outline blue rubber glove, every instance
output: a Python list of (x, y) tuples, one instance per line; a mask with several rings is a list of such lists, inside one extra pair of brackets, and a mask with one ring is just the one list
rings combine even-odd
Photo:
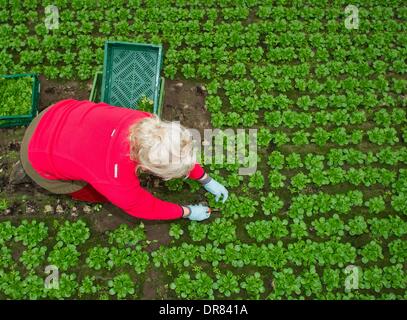
[(187, 206), (190, 210), (191, 211), (189, 215), (185, 218), (196, 221), (201, 221), (206, 219), (209, 218), (210, 214), (209, 209), (207, 206), (199, 205), (191, 205)]
[(228, 192), (226, 188), (221, 184), (215, 180), (213, 179), (211, 179), (208, 183), (204, 185), (204, 188), (209, 192), (214, 195), (215, 195), (215, 200), (217, 203), (222, 195), (223, 197), (223, 203), (227, 200), (228, 196)]

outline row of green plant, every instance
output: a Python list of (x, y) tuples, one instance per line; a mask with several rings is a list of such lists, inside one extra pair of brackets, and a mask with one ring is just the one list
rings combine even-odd
[(40, 276), (33, 272), (24, 275), (16, 270), (6, 272), (0, 268), (0, 295), (10, 299), (16, 299), (20, 300), (25, 299), (35, 300), (40, 299), (73, 299), (77, 297), (82, 298), (91, 297), (106, 300), (113, 296), (118, 299), (131, 298), (138, 298), (135, 294), (137, 286), (137, 282), (133, 280), (128, 273), (120, 273), (114, 276), (109, 281), (102, 281), (91, 275), (87, 275), (80, 280), (76, 273), (61, 273), (59, 279), (58, 288), (47, 288), (44, 284), (44, 280), (45, 276)]
[[(126, 270), (126, 272), (116, 272), (106, 281), (89, 271), (84, 276), (81, 272), (80, 280), (76, 273), (68, 273), (82, 266), (81, 257), (86, 251), (84, 245), (91, 239), (91, 233), (87, 224), (82, 219), (75, 222), (54, 220), (51, 226), (36, 220), (24, 220), (16, 226), (9, 221), (0, 222), (0, 294), (13, 299), (38, 299), (51, 298), (58, 299), (78, 297), (95, 297), (107, 299), (111, 296), (119, 299), (134, 295), (140, 279), (135, 280), (129, 271), (133, 270), (138, 276), (144, 274), (149, 264), (149, 254), (142, 249), (147, 245), (143, 224), (130, 228), (126, 225), (121, 225), (117, 228), (106, 233), (105, 240), (111, 246), (91, 246), (84, 258), (87, 267), (91, 270)], [(45, 280), (47, 276), (45, 267), (50, 265), (57, 266), (59, 274), (59, 288), (50, 288), (45, 285)], [(16, 259), (16, 243), (21, 243), (24, 247)]]
[[(273, 272), (272, 281), (273, 293), (267, 295), (266, 284), (261, 273), (257, 272), (252, 274), (236, 275), (229, 271), (223, 273), (218, 270), (215, 271), (215, 276), (211, 276), (205, 271), (197, 271), (192, 275), (188, 272), (184, 272), (178, 275), (169, 287), (177, 293), (179, 298), (196, 299), (214, 299), (214, 293), (218, 291), (226, 297), (237, 296), (242, 289), (253, 299), (267, 298), (268, 299), (281, 299), (282, 297), (299, 298), (304, 298), (312, 296), (323, 297), (326, 292), (346, 293), (345, 281), (346, 277), (346, 272), (340, 269), (324, 268), (321, 276), (312, 265), (303, 271), (300, 275), (296, 276), (292, 268), (286, 268), (280, 271)], [(381, 268), (376, 267), (364, 269), (359, 269), (360, 283), (360, 289), (372, 290), (379, 292), (384, 288), (389, 288), (404, 289), (406, 285), (405, 282), (405, 273), (401, 264), (398, 264), (393, 266)], [(330, 295), (326, 295), (324, 299), (329, 299)]]
[[(262, 267), (268, 267), (274, 269), (280, 269), (287, 265), (306, 266), (317, 265), (321, 266), (334, 265), (339, 267), (359, 261), (364, 264), (383, 260), (383, 244), (378, 240), (374, 240), (357, 249), (349, 243), (342, 242), (333, 237), (325, 242), (318, 242), (307, 239), (303, 239), (284, 245), (280, 239), (275, 243), (256, 244), (241, 243), (230, 238), (228, 243), (223, 245), (219, 242), (208, 243), (200, 245), (191, 244), (184, 242), (180, 245), (167, 247), (162, 246), (151, 254), (155, 266), (167, 268), (171, 266), (180, 271), (195, 264), (199, 261), (209, 263), (216, 268), (221, 264), (240, 268), (245, 266)], [(403, 251), (407, 245), (405, 240), (397, 239), (389, 242), (387, 249), (390, 253), (390, 262), (395, 263), (403, 263), (407, 258), (407, 254)], [(336, 217), (332, 217), (331, 221), (319, 219), (314, 222), (314, 227), (320, 235), (333, 235), (340, 234), (342, 230), (334, 225)], [(299, 234), (298, 238), (305, 237), (300, 233), (304, 231), (299, 223), (300, 228), (292, 227), (293, 232)], [(283, 229), (278, 230), (279, 226), (274, 222), (273, 226), (283, 237), (287, 232)], [(353, 220), (346, 228), (358, 228), (351, 223), (359, 223)], [(261, 233), (261, 225), (257, 224), (253, 228), (257, 227)], [(399, 234), (405, 234), (405, 225)], [(374, 220), (368, 223), (374, 224)]]
[[(376, 152), (369, 151), (364, 152), (355, 148), (330, 148), (325, 154), (309, 153), (302, 154), (298, 152), (292, 152), (286, 155), (281, 152), (276, 150), (271, 152), (268, 158), (268, 163), (272, 168), (280, 170), (283, 169), (289, 170), (302, 168), (311, 171), (314, 169), (318, 169), (322, 170), (328, 167), (331, 168), (340, 168), (345, 165), (352, 166), (366, 166), (374, 164), (379, 165), (377, 164), (392, 166), (400, 164), (407, 164), (407, 148), (403, 146), (396, 148), (388, 146), (387, 147), (381, 148)], [(401, 168), (398, 175), (405, 176), (406, 169)]]
[[(321, 217), (315, 220), (308, 226), (304, 221), (297, 219), (291, 221), (274, 217), (270, 220), (259, 220), (248, 223), (245, 227), (249, 236), (257, 242), (261, 242), (267, 240), (284, 238), (288, 236), (293, 239), (301, 239), (309, 237), (313, 233), (322, 238), (331, 237), (341, 238), (346, 235), (355, 236), (366, 234), (370, 234), (374, 237), (387, 239), (390, 237), (404, 237), (407, 233), (407, 223), (398, 216), (390, 216), (387, 218), (378, 218), (366, 219), (361, 215), (354, 216), (345, 223), (338, 214), (334, 214), (329, 218)], [(383, 258), (381, 244), (374, 242), (373, 248), (370, 244), (366, 250), (361, 252), (364, 259), (367, 251), (375, 249), (377, 254), (375, 258), (379, 257)], [(366, 258), (366, 261), (377, 261), (372, 259)], [(195, 240), (193, 237), (195, 234), (191, 232), (191, 236)]]

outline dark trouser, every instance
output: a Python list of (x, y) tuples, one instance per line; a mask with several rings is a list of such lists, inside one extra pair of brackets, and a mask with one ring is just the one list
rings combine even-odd
[(20, 160), (25, 172), (32, 180), (45, 189), (53, 193), (60, 194), (70, 194), (73, 199), (91, 202), (109, 202), (105, 197), (97, 192), (91, 185), (84, 181), (56, 180), (46, 179), (39, 175), (32, 166), (28, 158), (28, 144), (42, 116), (48, 111), (49, 107), (38, 114), (32, 121), (26, 130), (21, 144), (20, 155)]

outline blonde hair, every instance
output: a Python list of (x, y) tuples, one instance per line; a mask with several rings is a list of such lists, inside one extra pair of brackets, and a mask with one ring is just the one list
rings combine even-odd
[(136, 169), (136, 173), (140, 166), (165, 180), (186, 176), (192, 169), (196, 162), (196, 155), (194, 151), (192, 136), (188, 129), (176, 122), (171, 122), (160, 120), (157, 116), (153, 116), (145, 118), (133, 124), (129, 128), (130, 152), (130, 158), (138, 163)]

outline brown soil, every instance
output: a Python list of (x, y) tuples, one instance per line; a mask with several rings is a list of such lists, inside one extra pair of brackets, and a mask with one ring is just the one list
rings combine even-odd
[(205, 98), (207, 94), (201, 84), (193, 81), (166, 80), (165, 87), (165, 93), (163, 110), (162, 115), (163, 119), (171, 121), (180, 121), (181, 124), (189, 128), (198, 129), (203, 137), (203, 130), (207, 128), (211, 128), (209, 112), (205, 109)]
[(165, 285), (165, 281), (161, 273), (155, 268), (151, 268), (146, 275), (146, 278), (143, 285), (143, 295), (142, 300), (148, 300), (167, 299), (167, 292), (168, 288)]
[(146, 235), (148, 240), (153, 241), (147, 248), (147, 251), (151, 252), (158, 249), (160, 245), (168, 245), (171, 239), (169, 235), (169, 223), (164, 221), (162, 222), (152, 222), (146, 221), (148, 222), (143, 222), (145, 226)]
[(119, 208), (109, 203), (103, 205), (103, 209), (99, 212), (91, 216), (92, 224), (93, 229), (98, 232), (103, 233), (112, 230), (116, 228), (122, 224), (134, 225), (139, 220), (136, 220), (127, 214)]
[(61, 100), (68, 99), (84, 100), (88, 100), (90, 92), (92, 88), (92, 81), (90, 80), (86, 82), (74, 81), (69, 81), (47, 80), (44, 76), (40, 75), (41, 90), (39, 106), (39, 111), (43, 110), (49, 106)]

